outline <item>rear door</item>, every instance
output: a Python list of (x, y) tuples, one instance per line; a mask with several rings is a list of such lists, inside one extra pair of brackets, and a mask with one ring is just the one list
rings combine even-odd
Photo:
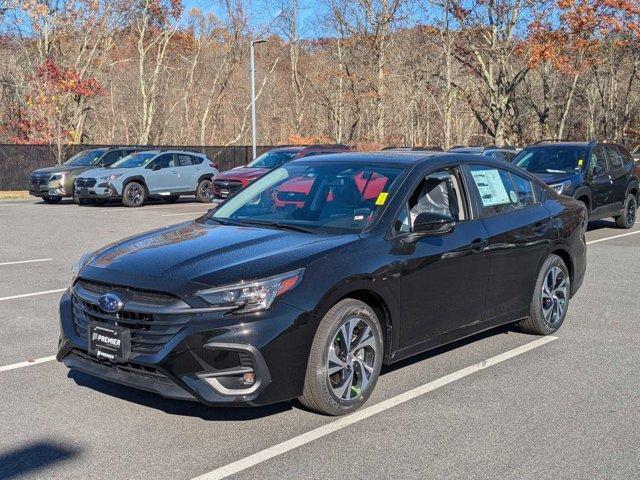
[(612, 210), (621, 210), (623, 207), (626, 194), (626, 190), (628, 179), (622, 156), (619, 151), (616, 145), (606, 145), (605, 149), (607, 157), (609, 170), (608, 173), (610, 175), (612, 184), (612, 191), (609, 202), (611, 205)]
[(598, 146), (593, 149), (589, 162), (588, 173), (589, 184), (591, 191), (591, 207), (593, 215), (605, 214), (610, 210), (609, 206), (611, 202), (610, 198), (612, 193), (612, 180), (608, 172), (609, 168), (607, 164), (606, 152), (603, 146)]
[(489, 321), (502, 319), (506, 320), (518, 318), (527, 314), (539, 268), (547, 247), (557, 235), (557, 230), (548, 212), (542, 204), (542, 198), (537, 198), (532, 181), (509, 170), (487, 165), (467, 165), (466, 170), (483, 224), (488, 236), (489, 267), (486, 298), (486, 311), (485, 320)]

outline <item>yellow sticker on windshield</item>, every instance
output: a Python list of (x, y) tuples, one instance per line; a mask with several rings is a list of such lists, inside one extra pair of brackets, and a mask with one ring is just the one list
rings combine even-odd
[(388, 194), (388, 192), (381, 192), (378, 196), (375, 203), (376, 206), (380, 206), (384, 204), (387, 198)]
[(578, 167), (582, 167), (582, 166), (584, 162), (584, 160), (583, 159), (579, 159), (578, 162)]

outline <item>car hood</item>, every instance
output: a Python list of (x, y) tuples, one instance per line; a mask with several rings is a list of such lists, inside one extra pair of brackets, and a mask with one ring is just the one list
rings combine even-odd
[(127, 173), (131, 171), (131, 169), (117, 168), (95, 168), (83, 173), (82, 177), (99, 179), (101, 177), (116, 174), (123, 174)]
[(95, 257), (88, 263), (89, 276), (99, 279), (98, 269), (106, 269), (115, 272), (123, 272), (128, 280), (137, 276), (153, 277), (212, 286), (224, 285), (242, 280), (249, 280), (270, 276), (304, 266), (336, 249), (360, 239), (357, 234), (338, 235), (308, 234), (276, 229), (206, 224), (196, 221), (171, 226), (139, 235), (108, 246), (97, 252)]
[(83, 171), (91, 169), (96, 168), (95, 166), (72, 166), (57, 165), (53, 166), (47, 167), (34, 170), (32, 173), (36, 174), (41, 173), (52, 173), (50, 174), (66, 171), (70, 172), (79, 173)]
[(223, 180), (246, 179), (254, 179), (265, 174), (269, 169), (263, 168), (259, 168), (242, 167), (226, 171), (219, 174), (214, 178), (217, 180)]
[(569, 180), (574, 184), (578, 179), (578, 173), (533, 173), (535, 175), (548, 185), (561, 183)]

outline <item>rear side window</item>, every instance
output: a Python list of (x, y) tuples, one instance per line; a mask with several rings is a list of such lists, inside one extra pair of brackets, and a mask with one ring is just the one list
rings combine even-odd
[(606, 149), (607, 158), (611, 169), (622, 168), (623, 164), (622, 158), (616, 146), (608, 146), (604, 149)]
[(485, 217), (497, 214), (511, 211), (521, 208), (516, 188), (509, 172), (504, 170), (486, 166), (480, 166), (476, 165), (469, 167), (472, 179), (472, 186), (476, 191), (481, 201), (481, 216)]
[(619, 151), (625, 165), (631, 163), (635, 162), (634, 161), (633, 157), (626, 148), (619, 146), (618, 147), (618, 151)]
[(201, 157), (192, 155), (191, 157), (191, 161), (193, 165), (198, 165), (202, 163), (204, 159)]
[(531, 181), (518, 175), (511, 173), (511, 175), (520, 206), (524, 207), (536, 204), (536, 197), (535, 197)]

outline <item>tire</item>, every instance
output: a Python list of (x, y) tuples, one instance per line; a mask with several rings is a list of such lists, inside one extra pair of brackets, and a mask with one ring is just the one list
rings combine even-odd
[(538, 335), (549, 335), (558, 330), (564, 321), (569, 307), (571, 287), (571, 280), (567, 267), (564, 262), (559, 256), (552, 254), (545, 261), (539, 272), (532, 298), (530, 314), (528, 318), (518, 323), (519, 328), (526, 333)]
[(636, 221), (637, 207), (637, 201), (636, 197), (632, 194), (628, 194), (624, 204), (624, 209), (623, 214), (615, 218), (616, 225), (620, 228), (631, 229), (634, 225)]
[(167, 202), (165, 203), (175, 203), (180, 197), (180, 195), (172, 195), (168, 196), (163, 199)]
[(42, 198), (45, 203), (50, 204), (57, 204), (61, 202), (62, 198), (63, 197), (55, 196), (43, 196)]
[[(358, 300), (352, 299), (345, 299), (333, 306), (323, 318), (319, 325), (313, 341), (307, 366), (303, 393), (299, 400), (303, 405), (311, 410), (328, 415), (343, 415), (358, 409), (367, 401), (377, 382), (382, 364), (383, 350), (383, 333), (377, 316), (370, 306)], [(343, 340), (351, 329), (350, 351), (345, 349)], [(330, 376), (329, 367), (334, 371)], [(335, 360), (330, 362), (330, 356)]]
[(198, 184), (196, 192), (196, 198), (198, 202), (205, 203), (209, 203), (212, 201), (211, 186), (211, 178), (203, 178)]
[(123, 191), (122, 203), (128, 207), (138, 207), (142, 206), (145, 202), (146, 198), (146, 192), (145, 188), (141, 183), (134, 181), (127, 183)]

